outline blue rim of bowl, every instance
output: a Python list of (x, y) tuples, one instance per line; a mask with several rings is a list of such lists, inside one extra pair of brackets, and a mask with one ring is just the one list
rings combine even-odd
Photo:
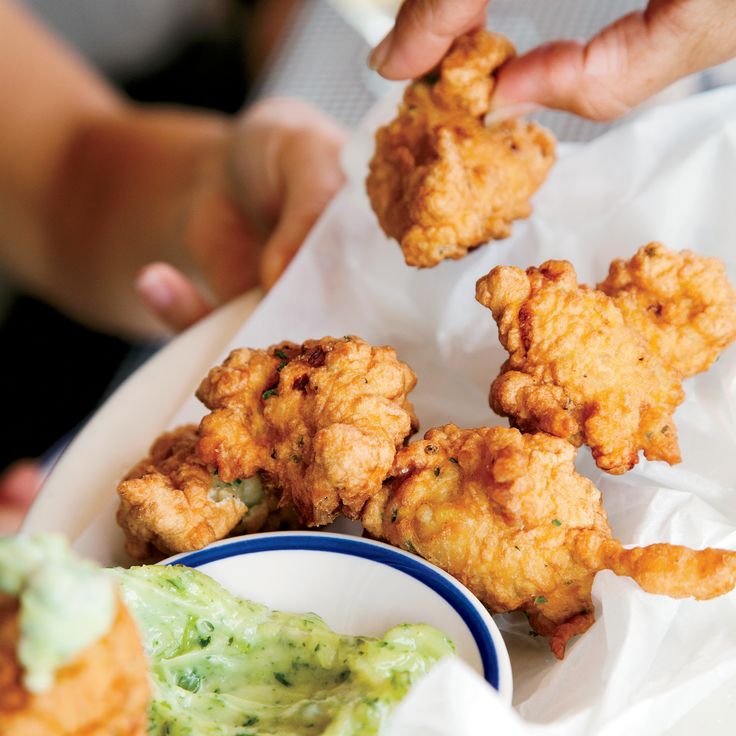
[(225, 558), (261, 552), (287, 550), (320, 551), (347, 555), (371, 560), (389, 566), (414, 578), (434, 591), (456, 611), (470, 631), (480, 654), (485, 680), (500, 692), (499, 664), (496, 645), (483, 618), (462, 586), (439, 569), (405, 552), (379, 542), (330, 533), (279, 533), (249, 536), (239, 539), (227, 540), (198, 551), (179, 555), (164, 563), (168, 565), (182, 564), (194, 568)]

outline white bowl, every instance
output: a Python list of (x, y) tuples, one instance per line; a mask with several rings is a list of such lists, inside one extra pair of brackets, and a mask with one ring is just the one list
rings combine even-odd
[(443, 631), (455, 644), (458, 656), (493, 686), (507, 702), (511, 703), (512, 679), (509, 657), (500, 633), (488, 612), (473, 594), (448, 574), (418, 557), (383, 543), (345, 535), (320, 532), (276, 532), (243, 536), (222, 541), (199, 551), (181, 554), (165, 560), (162, 564), (180, 564), (199, 569), (213, 578), (234, 594), (286, 612), (313, 612), (322, 617), (331, 628), (339, 633), (380, 637), (387, 629), (402, 623), (427, 623)]

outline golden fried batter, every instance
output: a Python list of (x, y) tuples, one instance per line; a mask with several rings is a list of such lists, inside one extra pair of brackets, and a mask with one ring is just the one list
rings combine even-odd
[(144, 736), (148, 727), (147, 709), (150, 693), (148, 664), (134, 623), (124, 605), (120, 602), (111, 630), (101, 639), (86, 649), (78, 659), (58, 671), (55, 684), (49, 691), (32, 695), (22, 685), (22, 670), (15, 654), (19, 636), (17, 599), (0, 596), (0, 733), (4, 736), (134, 736)]
[(542, 431), (565, 438), (576, 445), (589, 444), (598, 467), (610, 473), (621, 474), (636, 465), (640, 449), (648, 459), (675, 463), (680, 461), (677, 432), (671, 415), (684, 398), (679, 376), (659, 361), (640, 334), (628, 326), (613, 300), (602, 292), (577, 283), (574, 269), (567, 261), (549, 261), (536, 268), (497, 267), (477, 282), (476, 299), (491, 310), (498, 325), (500, 340), (510, 355), (490, 389), (490, 405), (498, 414), (509, 417), (512, 425), (526, 431)]
[(452, 574), (475, 593), (493, 612), (525, 611), (534, 630), (549, 638), (553, 654), (562, 659), (568, 639), (587, 630), (594, 620), (591, 589), (596, 572), (603, 569), (634, 578), (645, 590), (674, 597), (711, 598), (731, 590), (736, 584), (736, 552), (713, 549), (696, 550), (665, 544), (625, 550), (612, 536), (597, 488), (574, 470), (575, 447), (563, 440), (543, 433), (522, 435), (518, 430), (498, 427), (462, 430), (451, 424), (428, 431), (424, 439), (398, 451), (393, 469), (393, 477), (365, 507), (362, 521), (369, 534), (416, 553)]
[(400, 242), (407, 264), (420, 267), (434, 266), (445, 258), (461, 259), (470, 249), (492, 239), (508, 237), (513, 220), (530, 216), (529, 198), (543, 182), (554, 160), (554, 140), (548, 132), (534, 123), (509, 121), (487, 128), (483, 122), (495, 81), (492, 73), (515, 52), (510, 42), (502, 36), (477, 30), (458, 39), (441, 63), (436, 80), (429, 76), (414, 81), (407, 89), (397, 118), (377, 131), (375, 152), (367, 181), (367, 192), (384, 233)]
[(390, 469), (397, 449), (416, 428), (416, 421), (407, 397), (417, 381), (412, 370), (399, 360), (391, 347), (373, 347), (356, 336), (306, 341), (302, 346), (286, 342), (261, 350), (235, 349), (222, 365), (211, 370), (196, 394), (212, 411), (200, 424), (199, 455), (202, 461), (217, 468), (222, 481), (229, 482), (261, 472), (270, 484), (282, 493), (282, 502), (293, 503), (302, 522), (310, 526), (327, 524), (340, 512), (355, 519), (368, 499), (379, 490)]
[[(199, 433), (196, 425), (186, 425), (161, 435), (151, 447), (150, 455), (135, 466), (118, 486), (120, 501), (117, 518), (126, 535), (126, 550), (134, 559), (148, 559), (156, 556), (156, 550), (166, 555), (199, 549), (232, 533), (248, 533), (297, 526), (292, 507), (277, 509), (278, 499), (260, 488), (259, 479), (223, 483), (196, 454)], [(250, 497), (244, 502), (244, 490), (250, 491)]]
[(736, 337), (736, 293), (728, 280), (723, 263), (718, 259), (704, 257), (690, 251), (674, 252), (657, 242), (641, 247), (629, 261), (616, 260), (611, 264), (608, 277), (597, 286), (614, 299), (628, 325), (636, 329), (646, 338), (651, 352), (659, 356), (660, 361), (684, 378), (706, 370)]

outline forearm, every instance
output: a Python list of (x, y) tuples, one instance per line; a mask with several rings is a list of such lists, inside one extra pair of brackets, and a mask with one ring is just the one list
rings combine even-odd
[[(170, 110), (140, 109), (127, 105), (89, 69), (7, 1), (0, 3), (0, 26), (8, 43), (0, 44), (0, 94), (4, 99), (0, 121), (0, 265), (22, 284), (88, 324), (120, 332), (148, 333), (155, 328), (134, 296), (133, 281), (137, 269), (151, 260), (167, 260), (190, 273), (197, 264), (197, 252), (221, 246), (225, 249), (246, 233), (246, 225), (229, 199), (224, 164), (231, 123), (220, 116)], [(251, 257), (240, 263), (239, 285), (256, 279), (256, 246)], [(252, 276), (242, 273), (243, 264), (252, 268)]]

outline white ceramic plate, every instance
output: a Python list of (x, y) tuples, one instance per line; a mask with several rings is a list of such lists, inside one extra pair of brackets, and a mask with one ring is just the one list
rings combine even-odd
[(243, 536), (222, 541), (197, 552), (185, 553), (168, 559), (161, 564), (183, 564), (200, 570), (213, 578), (234, 594), (283, 611), (317, 613), (333, 630), (347, 634), (380, 637), (390, 628), (401, 623), (427, 623), (443, 631), (455, 644), (458, 656), (496, 688), (506, 701), (511, 703), (512, 679), (509, 657), (499, 630), (486, 610), (473, 594), (448, 574), (416, 556), (382, 543), (350, 536), (318, 532), (278, 532)]
[(152, 440), (168, 427), (174, 416), (195, 390), (201, 379), (218, 359), (232, 337), (258, 304), (260, 293), (254, 290), (223, 307), (174, 339), (122, 384), (94, 415), (65, 451), (53, 469), (24, 522), (23, 531), (28, 533), (47, 532), (64, 533), (78, 552), (103, 564), (110, 565), (129, 562), (123, 551), (123, 536), (115, 522), (117, 495), (115, 490), (120, 479), (147, 452)]

